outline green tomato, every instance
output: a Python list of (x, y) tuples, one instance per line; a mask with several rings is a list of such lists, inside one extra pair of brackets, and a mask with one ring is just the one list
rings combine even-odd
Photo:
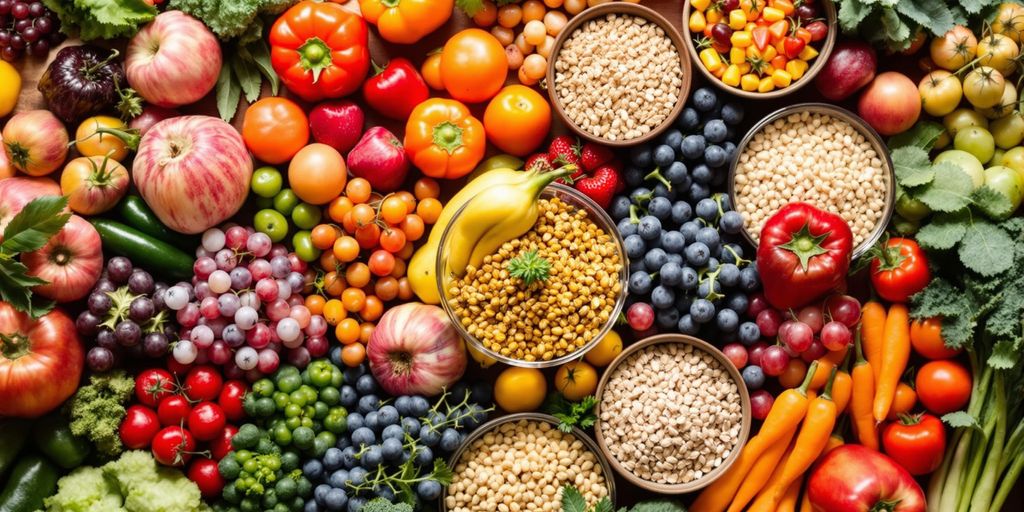
[(314, 405), (314, 413), (313, 417), (316, 419), (321, 420), (325, 418), (329, 412), (329, 408), (327, 404), (318, 400)]
[(282, 470), (286, 472), (290, 472), (298, 468), (301, 462), (298, 454), (293, 451), (287, 451), (281, 454), (281, 466)]
[(262, 417), (268, 417), (272, 415), (276, 410), (275, 402), (271, 398), (267, 397), (262, 397), (257, 400), (256, 407), (257, 416)]
[(324, 419), (323, 424), (324, 428), (328, 431), (337, 434), (343, 433), (347, 427), (347, 415), (343, 408), (339, 411), (336, 409), (332, 409)]
[(273, 395), (274, 391), (274, 384), (270, 379), (266, 378), (262, 378), (252, 384), (252, 392), (262, 397), (268, 397)]
[(289, 398), (291, 403), (300, 407), (304, 407), (307, 403), (306, 396), (301, 390), (296, 390), (289, 394)]
[(995, 120), (991, 123), (991, 131), (997, 147), (1007, 150), (1016, 146), (1024, 139), (1024, 116), (1018, 113), (1014, 113)]
[(296, 206), (291, 213), (292, 220), (296, 226), (302, 229), (309, 230), (316, 226), (320, 221), (322, 217), (322, 212), (319, 207), (303, 202)]
[(286, 419), (284, 423), (289, 429), (293, 431), (301, 425), (301, 417), (295, 416), (297, 417), (291, 417)]
[(280, 390), (285, 393), (290, 393), (298, 389), (302, 384), (300, 375), (296, 374), (286, 374), (281, 376), (278, 380), (277, 385)]
[[(319, 394), (319, 400), (329, 406), (337, 405), (340, 401), (340, 393), (337, 387), (328, 387), (321, 390)], [(332, 374), (333, 377), (333, 371)]]
[(298, 449), (305, 450), (310, 449), (313, 445), (315, 435), (312, 429), (304, 426), (301, 426), (293, 430), (292, 434), (293, 436), (293, 442)]
[(934, 144), (932, 149), (939, 150), (943, 149), (951, 145), (952, 139), (948, 131), (943, 130), (939, 135)]
[(257, 195), (263, 198), (272, 198), (281, 191), (283, 180), (282, 174), (275, 168), (269, 166), (265, 166), (254, 171), (251, 182), (251, 189)]
[(1012, 205), (1012, 211), (1016, 210), (1024, 197), (1024, 180), (1022, 180), (1020, 173), (1008, 167), (1002, 166), (996, 166), (985, 169), (985, 186), (989, 187), (1003, 195), (1009, 199)]
[(296, 255), (302, 260), (306, 262), (311, 262), (316, 261), (322, 252), (314, 246), (311, 237), (311, 231), (303, 230), (298, 232), (293, 236), (292, 241)]
[(290, 444), (292, 440), (292, 431), (284, 424), (279, 424), (274, 429), (272, 433), (274, 442), (281, 446), (286, 446)]
[(284, 215), (277, 211), (270, 209), (263, 209), (256, 213), (254, 220), (254, 228), (258, 231), (267, 234), (273, 242), (278, 242), (284, 239), (288, 232), (289, 226), (288, 222)]
[(891, 223), (897, 232), (902, 235), (907, 236), (915, 234), (919, 228), (919, 222), (905, 219), (897, 215), (893, 215)]
[(936, 164), (947, 162), (956, 166), (965, 172), (971, 179), (975, 189), (981, 186), (984, 182), (984, 168), (980, 161), (973, 155), (965, 151), (957, 150), (948, 150), (941, 153), (934, 159), (933, 163)]
[(931, 213), (931, 209), (923, 202), (912, 197), (903, 192), (897, 199), (895, 208), (897, 213), (904, 218), (909, 220), (918, 221), (926, 217)]
[(1006, 151), (1003, 149), (997, 147), (993, 155), (991, 162), (994, 165), (999, 165), (1005, 155)]
[(976, 126), (988, 129), (989, 124), (987, 119), (981, 114), (970, 108), (960, 108), (943, 117), (943, 124), (951, 137), (955, 137), (959, 130), (971, 126)]
[(954, 149), (965, 151), (973, 155), (983, 164), (989, 162), (994, 154), (995, 146), (994, 138), (988, 130), (980, 127), (972, 126), (960, 130), (954, 138)]
[(275, 403), (278, 410), (283, 410), (290, 402), (289, 398), (289, 394), (281, 391), (278, 391), (273, 394), (273, 399)]
[(300, 202), (300, 201), (296, 194), (289, 188), (283, 189), (274, 196), (273, 203), (276, 210), (284, 215), (290, 215), (294, 209)]
[(330, 384), (334, 367), (326, 361), (316, 361), (311, 363), (307, 369), (307, 373), (310, 384), (319, 388), (324, 388)]
[(1024, 173), (1024, 147), (1015, 147), (1005, 152), (998, 164), (1012, 168), (1020, 173)]
[(287, 418), (292, 418), (301, 416), (303, 413), (302, 406), (297, 404), (291, 403), (285, 407), (284, 412), (284, 416)]

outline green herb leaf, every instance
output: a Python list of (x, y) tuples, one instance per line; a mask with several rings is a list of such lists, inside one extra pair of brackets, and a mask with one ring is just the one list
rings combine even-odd
[(435, 459), (431, 478), (437, 481), (443, 485), (447, 485), (451, 484), (454, 474), (442, 458)]
[(522, 280), (524, 284), (528, 286), (537, 281), (544, 281), (548, 279), (551, 265), (547, 260), (539, 256), (537, 250), (532, 250), (524, 253), (518, 257), (513, 259), (508, 262), (508, 270), (511, 277)]
[(954, 19), (952, 13), (943, 0), (914, 0), (910, 1), (898, 1), (895, 6), (897, 11), (902, 15), (906, 16), (935, 34), (943, 34), (954, 26)]
[(925, 203), (933, 210), (939, 212), (951, 212), (959, 210), (971, 203), (970, 193), (973, 189), (971, 178), (958, 167), (947, 162), (932, 166), (935, 175), (933, 181), (919, 191), (915, 191), (915, 197)]
[(986, 363), (991, 367), (1000, 370), (1008, 370), (1015, 367), (1020, 356), (1019, 351), (1018, 344), (1007, 340), (1000, 340), (994, 345), (991, 353)]
[(911, 313), (912, 318), (921, 319), (936, 317), (942, 317), (942, 332), (946, 345), (952, 348), (959, 348), (967, 346), (971, 343), (974, 331), (976, 310), (975, 305), (969, 296), (944, 278), (934, 278), (925, 289), (911, 297), (912, 308)]
[(585, 499), (578, 489), (571, 485), (565, 485), (562, 489), (562, 512), (588, 512), (588, 510)]
[(918, 243), (925, 249), (940, 250), (952, 249), (963, 237), (966, 232), (970, 217), (967, 208), (950, 213), (939, 213), (932, 217), (930, 222), (921, 226), (915, 237)]
[(553, 393), (547, 397), (543, 409), (560, 421), (558, 427), (562, 432), (570, 433), (574, 427), (584, 429), (592, 427), (596, 421), (596, 417), (593, 413), (593, 409), (597, 402), (595, 397), (591, 395), (585, 397), (579, 402), (572, 402), (568, 400), (560, 393)]
[(225, 65), (221, 67), (220, 73), (216, 85), (216, 100), (218, 111), (222, 120), (229, 122), (235, 117), (241, 96), (241, 88), (238, 82), (234, 78), (232, 66)]
[(959, 247), (959, 253), (960, 259), (964, 266), (984, 276), (993, 276), (1010, 268), (1013, 264), (1014, 242), (1004, 230), (987, 222), (976, 222), (968, 228)]
[(242, 47), (241, 50), (245, 50), (251, 54), (253, 62), (256, 66), (263, 77), (270, 83), (272, 95), (277, 95), (279, 90), (280, 78), (274, 70), (270, 58), (269, 46), (265, 40), (261, 39)]
[(945, 130), (942, 125), (933, 121), (923, 120), (916, 123), (911, 129), (891, 137), (888, 142), (889, 150), (894, 150), (904, 147), (916, 147), (924, 150), (929, 151), (933, 148), (935, 143)]
[(897, 180), (901, 186), (909, 188), (925, 185), (932, 182), (936, 176), (926, 150), (912, 144), (892, 150), (891, 156)]
[(838, 20), (843, 31), (853, 34), (857, 32), (858, 27), (861, 23), (871, 12), (871, 7), (861, 0), (844, 0), (839, 4), (838, 16)]
[(980, 431), (981, 427), (976, 418), (965, 411), (958, 411), (954, 412), (948, 413), (941, 417), (942, 421), (954, 428), (973, 428)]
[(593, 509), (593, 512), (614, 512), (614, 505), (608, 496), (605, 496), (597, 503)]
[(64, 196), (42, 196), (31, 201), (16, 215), (10, 220), (3, 233), (3, 241), (0, 245), (0, 252), (8, 254), (33, 251), (37, 250), (43, 247), (51, 237), (61, 230), (70, 217), (70, 213), (62, 213), (69, 199)]
[(34, 300), (31, 288), (38, 285), (47, 284), (45, 280), (28, 275), (28, 268), (16, 260), (0, 258), (0, 299), (8, 303), (17, 310), (28, 314), (33, 317), (37, 317), (49, 312), (54, 306), (53, 301), (46, 301)]
[(910, 27), (901, 19), (896, 11), (889, 7), (884, 7), (881, 12), (880, 20), (881, 24), (881, 32), (890, 48), (902, 50), (909, 46), (912, 34)]
[(240, 52), (231, 58), (231, 65), (234, 76), (245, 96), (246, 101), (251, 103), (257, 100), (260, 95), (262, 84), (262, 77), (259, 71), (248, 52), (244, 54)]

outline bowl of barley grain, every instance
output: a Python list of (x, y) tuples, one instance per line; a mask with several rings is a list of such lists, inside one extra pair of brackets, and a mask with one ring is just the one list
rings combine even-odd
[[(536, 224), (522, 236), (504, 243), (495, 253), (484, 258), (480, 268), (469, 265), (462, 276), (451, 275), (449, 268), (451, 226), (456, 225), (461, 210), (456, 213), (440, 240), (437, 274), (441, 303), (461, 335), (475, 351), (509, 365), (540, 368), (560, 365), (588, 351), (611, 329), (622, 310), (626, 299), (627, 261), (623, 244), (614, 223), (605, 211), (585, 195), (568, 186), (552, 183), (543, 190), (538, 200), (539, 215)], [(517, 276), (516, 268), (528, 261), (547, 267), (544, 278), (529, 282)]]
[(627, 348), (606, 368), (597, 388), (595, 435), (599, 447), (613, 469), (633, 484), (652, 492), (674, 494), (693, 492), (709, 485), (726, 471), (737, 458), (748, 437), (752, 423), (749, 396), (739, 372), (717, 348), (697, 338), (679, 334), (663, 334), (649, 337)]
[(640, 144), (655, 137), (668, 128), (681, 111), (689, 94), (692, 79), (690, 58), (678, 29), (656, 11), (635, 3), (613, 2), (592, 7), (573, 17), (560, 33), (552, 48), (548, 65), (546, 84), (551, 103), (560, 119), (583, 139), (618, 147)]

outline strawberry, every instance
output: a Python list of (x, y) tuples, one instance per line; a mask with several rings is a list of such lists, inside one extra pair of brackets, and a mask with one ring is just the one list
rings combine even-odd
[(574, 185), (576, 189), (589, 197), (602, 207), (606, 209), (610, 206), (620, 184), (622, 182), (619, 171), (619, 165), (616, 161), (612, 163), (599, 167), (589, 174), (591, 175), (577, 180)]
[(566, 135), (561, 135), (554, 138), (550, 144), (548, 152), (552, 158), (553, 164), (558, 167), (569, 164), (580, 166), (580, 156), (576, 141), (573, 137)]
[(528, 158), (525, 163), (523, 169), (526, 171), (531, 171), (535, 169), (541, 172), (546, 172), (554, 169), (551, 156), (547, 153), (535, 153)]
[(592, 171), (608, 163), (614, 158), (614, 154), (611, 149), (605, 146), (589, 142), (586, 142), (580, 150), (581, 160), (582, 167), (587, 171)]

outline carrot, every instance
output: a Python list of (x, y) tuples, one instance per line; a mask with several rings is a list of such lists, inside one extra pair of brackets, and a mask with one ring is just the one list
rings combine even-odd
[(819, 364), (811, 380), (810, 389), (819, 390), (823, 388), (830, 377), (832, 370), (841, 364), (847, 356), (848, 348), (844, 348), (836, 351), (831, 351), (817, 360)]
[(797, 479), (788, 487), (777, 509), (777, 512), (796, 512), (796, 507), (799, 501), (800, 497), (801, 484), (803, 483), (801, 479)]
[(850, 405), (850, 416), (853, 422), (858, 440), (861, 445), (877, 451), (879, 447), (877, 425), (873, 416), (874, 387), (875, 381), (871, 363), (865, 359), (863, 352), (863, 338), (858, 330), (855, 340), (856, 361), (852, 371), (853, 393)]
[(841, 370), (836, 373), (833, 385), (832, 396), (834, 402), (835, 402), (838, 413), (844, 412), (849, 404), (852, 394), (852, 380), (850, 374), (845, 371)]
[[(842, 434), (845, 422), (845, 416), (837, 424), (827, 442), (825, 447), (817, 459), (820, 460), (827, 454), (833, 450), (845, 444), (845, 441)], [(800, 497), (799, 512), (815, 512), (809, 497), (809, 487), (806, 485)]]
[(863, 306), (861, 313), (861, 320), (863, 343), (863, 352), (866, 359), (872, 366), (876, 387), (881, 367), (881, 359), (885, 343), (884, 330), (886, 323), (886, 312), (884, 307), (880, 302), (870, 301)]
[(756, 463), (769, 448), (778, 445), (786, 446), (788, 441), (781, 441), (792, 436), (806, 413), (809, 401), (807, 393), (811, 378), (816, 371), (817, 361), (811, 363), (804, 381), (799, 388), (788, 389), (780, 394), (775, 401), (758, 434), (749, 440), (734, 463), (718, 478), (702, 491), (698, 498), (690, 508), (691, 512), (721, 512), (726, 510), (742, 483)]
[(743, 510), (746, 506), (762, 489), (768, 481), (781, 462), (794, 447), (790, 442), (795, 434), (796, 430), (767, 450), (755, 464), (742, 483), (727, 511), (728, 512), (738, 512)]
[(824, 393), (809, 404), (806, 416), (794, 441), (792, 450), (773, 474), (750, 508), (749, 512), (772, 512), (776, 510), (780, 501), (790, 485), (804, 474), (818, 458), (828, 443), (836, 422), (837, 408), (832, 396), (835, 372), (825, 388)]
[(811, 502), (809, 496), (809, 489), (805, 489), (801, 497), (800, 507), (799, 512), (815, 512), (814, 507)]
[(898, 419), (898, 415), (910, 413), (917, 401), (917, 395), (916, 391), (912, 386), (905, 382), (901, 381), (897, 386), (894, 398), (887, 417), (887, 421), (894, 421)]
[(873, 405), (873, 416), (877, 422), (883, 421), (887, 416), (893, 401), (898, 384), (909, 359), (911, 347), (909, 339), (909, 318), (907, 306), (903, 304), (894, 304), (890, 308), (886, 319), (884, 333), (884, 349), (881, 355), (881, 365), (878, 375), (876, 390)]

